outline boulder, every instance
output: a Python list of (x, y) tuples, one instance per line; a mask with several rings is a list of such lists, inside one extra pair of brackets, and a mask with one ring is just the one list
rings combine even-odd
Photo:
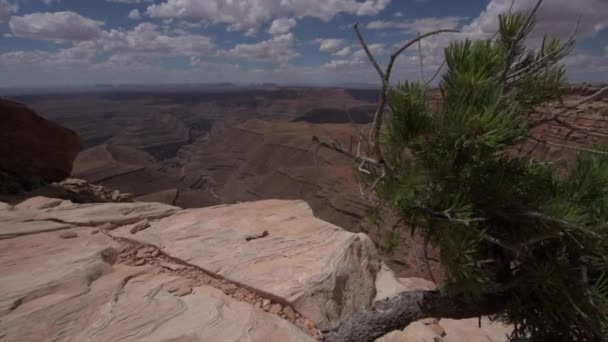
[(220, 276), (287, 304), (321, 328), (333, 326), (346, 316), (370, 306), (375, 296), (375, 280), (380, 264), (375, 247), (365, 234), (354, 234), (314, 217), (310, 208), (304, 201), (268, 200), (198, 209), (185, 210), (161, 220), (150, 223), (150, 227), (132, 234), (130, 225), (110, 232), (115, 236), (131, 239), (143, 243), (157, 246), (165, 253), (182, 261)]
[(0, 169), (22, 177), (36, 177), (51, 182), (60, 181), (68, 177), (72, 170), (72, 163), (81, 149), (81, 141), (79, 136), (73, 131), (41, 117), (34, 111), (19, 103), (4, 99), (0, 99)]

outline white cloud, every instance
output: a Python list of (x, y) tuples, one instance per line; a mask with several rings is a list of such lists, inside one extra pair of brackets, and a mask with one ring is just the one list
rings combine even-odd
[(333, 53), (333, 56), (344, 58), (350, 55), (352, 51), (352, 49), (349, 45), (348, 47), (345, 47)]
[(278, 18), (280, 19), (275, 19), (272, 23), (268, 31), (268, 33), (269, 33), (273, 35), (280, 35), (288, 33), (288, 32), (297, 25), (296, 20), (292, 18)]
[(366, 16), (371, 16), (379, 14), (380, 12), (390, 4), (391, 0), (366, 0), (359, 8), (357, 11), (357, 15)]
[(445, 17), (429, 17), (403, 21), (387, 21), (377, 20), (369, 22), (366, 26), (367, 29), (374, 30), (395, 29), (399, 29), (411, 33), (419, 32), (423, 33), (439, 29), (455, 29), (461, 26), (461, 23), (466, 19), (465, 17), (451, 16), (447, 16)]
[(323, 52), (333, 52), (339, 49), (345, 45), (346, 41), (342, 39), (335, 39), (331, 38), (329, 39), (320, 39), (316, 41), (318, 41), (320, 46), (319, 50)]
[(13, 5), (6, 0), (0, 0), (0, 23), (3, 23), (8, 21), (13, 13), (14, 13), (18, 10), (18, 6), (15, 4)]
[(135, 4), (143, 2), (153, 2), (153, 0), (106, 0), (106, 1), (114, 3), (131, 4)]
[(214, 48), (213, 42), (206, 36), (187, 33), (179, 35), (168, 35), (160, 32), (158, 26), (150, 23), (141, 23), (130, 31), (115, 30), (115, 29), (105, 32), (100, 42), (104, 50), (110, 51), (116, 53), (122, 53), (159, 56), (195, 56), (207, 54)]
[(230, 50), (221, 52), (221, 54), (231, 57), (246, 59), (251, 59), (262, 62), (268, 62), (276, 64), (281, 64), (286, 63), (300, 55), (292, 49), (294, 38), (292, 33), (281, 35), (267, 40), (252, 44), (238, 44)]
[[(563, 38), (568, 36), (572, 31), (576, 24), (577, 18), (581, 17), (579, 33), (579, 37), (592, 37), (602, 30), (608, 28), (608, 1), (604, 0), (579, 0), (575, 1), (567, 0), (552, 0), (543, 2), (537, 14), (537, 21), (536, 32), (548, 33)], [(470, 32), (476, 36), (486, 36), (494, 34), (498, 26), (498, 15), (507, 11), (511, 4), (511, 0), (491, 0), (485, 10), (469, 25), (465, 26), (465, 31)], [(536, 3), (536, 0), (519, 0), (514, 2), (513, 11), (530, 11)]]
[(135, 20), (139, 20), (141, 19), (141, 15), (138, 9), (134, 9), (130, 11), (128, 15), (128, 18)]
[(187, 18), (203, 20), (212, 23), (223, 23), (228, 24), (230, 29), (252, 33), (258, 30), (260, 26), (278, 17), (313, 17), (328, 21), (338, 14), (343, 13), (362, 15), (375, 15), (387, 7), (391, 0), (367, 0), (363, 3), (356, 0), (236, 0), (229, 1), (221, 0), (166, 0), (162, 3), (149, 6), (146, 12), (149, 16), (157, 18)]
[(102, 31), (100, 27), (105, 23), (84, 17), (74, 12), (66, 12), (44, 13), (38, 13), (28, 14), (24, 16), (12, 16), (9, 22), (9, 26), (15, 36), (29, 38), (45, 40), (56, 40), (79, 41), (89, 40), (97, 37), (101, 35)]

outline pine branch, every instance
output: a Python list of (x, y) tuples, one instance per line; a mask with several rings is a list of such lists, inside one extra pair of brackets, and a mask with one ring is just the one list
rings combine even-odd
[(527, 32), (532, 21), (536, 13), (542, 4), (543, 0), (538, 0), (534, 8), (528, 15), (524, 24), (521, 28), (516, 37), (513, 44), (510, 48), (506, 61), (505, 68), (502, 75), (502, 83), (506, 88), (507, 84), (507, 78), (510, 72), (512, 66), (513, 60), (516, 56), (515, 55), (515, 49), (517, 42), (523, 39), (529, 32)]

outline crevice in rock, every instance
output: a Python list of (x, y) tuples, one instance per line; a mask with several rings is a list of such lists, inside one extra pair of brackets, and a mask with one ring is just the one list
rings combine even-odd
[[(321, 335), (319, 331), (312, 322), (297, 312), (284, 300), (237, 282), (231, 281), (223, 277), (180, 259), (170, 256), (155, 246), (126, 238), (113, 236), (104, 230), (105, 234), (122, 246), (117, 262), (132, 266), (153, 265), (155, 272), (165, 273), (183, 279), (182, 287), (194, 288), (200, 286), (214, 287), (235, 300), (247, 303), (290, 322), (298, 327), (312, 337), (319, 339)], [(176, 290), (173, 295), (188, 295), (189, 291), (180, 291)], [(133, 278), (124, 280), (123, 288)], [(118, 291), (116, 295), (121, 295)]]

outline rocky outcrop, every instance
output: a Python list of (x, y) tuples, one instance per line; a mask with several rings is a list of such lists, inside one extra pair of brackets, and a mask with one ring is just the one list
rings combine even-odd
[(133, 226), (125, 226), (110, 232), (114, 236), (121, 237), (156, 246), (165, 253), (190, 264), (252, 289), (259, 291), (283, 303), (287, 303), (300, 313), (323, 329), (338, 323), (340, 319), (369, 306), (375, 295), (375, 279), (379, 266), (378, 256), (371, 240), (365, 234), (354, 234), (315, 218), (309, 206), (303, 201), (267, 200), (263, 201), (182, 211), (174, 215), (150, 224), (147, 228), (133, 232)]
[(259, 341), (314, 341), (311, 337), (284, 319), (232, 298), (215, 288), (203, 285), (190, 288), (188, 292), (175, 290), (175, 285), (188, 279), (182, 276), (160, 272), (152, 266), (130, 266), (115, 264), (121, 246), (104, 234), (97, 233), (94, 227), (76, 227), (70, 229), (79, 236), (69, 240), (60, 239), (58, 232), (48, 232), (11, 239), (0, 240), (0, 269), (0, 339), (11, 342), (32, 341)]
[(14, 206), (0, 203), (0, 289), (0, 336), (7, 341), (51, 340), (68, 341), (105, 341), (114, 340), (137, 341), (309, 341), (317, 334), (316, 328), (329, 327), (345, 316), (369, 307), (375, 295), (375, 280), (380, 264), (375, 248), (367, 236), (348, 232), (314, 217), (310, 208), (304, 202), (274, 200), (187, 210), (159, 203), (113, 203), (79, 204), (59, 199), (35, 197)]
[(99, 185), (92, 184), (82, 179), (70, 178), (58, 183), (53, 183), (47, 186), (46, 189), (41, 190), (42, 194), (47, 197), (58, 198), (69, 200), (75, 203), (90, 203), (113, 202), (132, 202), (133, 196), (127, 193), (123, 193), (118, 190), (112, 189)]
[(41, 117), (35, 112), (24, 105), (0, 98), (0, 169), (24, 177), (38, 177), (47, 181), (60, 181), (68, 177), (72, 170), (72, 164), (80, 150), (81, 141), (78, 135), (73, 131)]

